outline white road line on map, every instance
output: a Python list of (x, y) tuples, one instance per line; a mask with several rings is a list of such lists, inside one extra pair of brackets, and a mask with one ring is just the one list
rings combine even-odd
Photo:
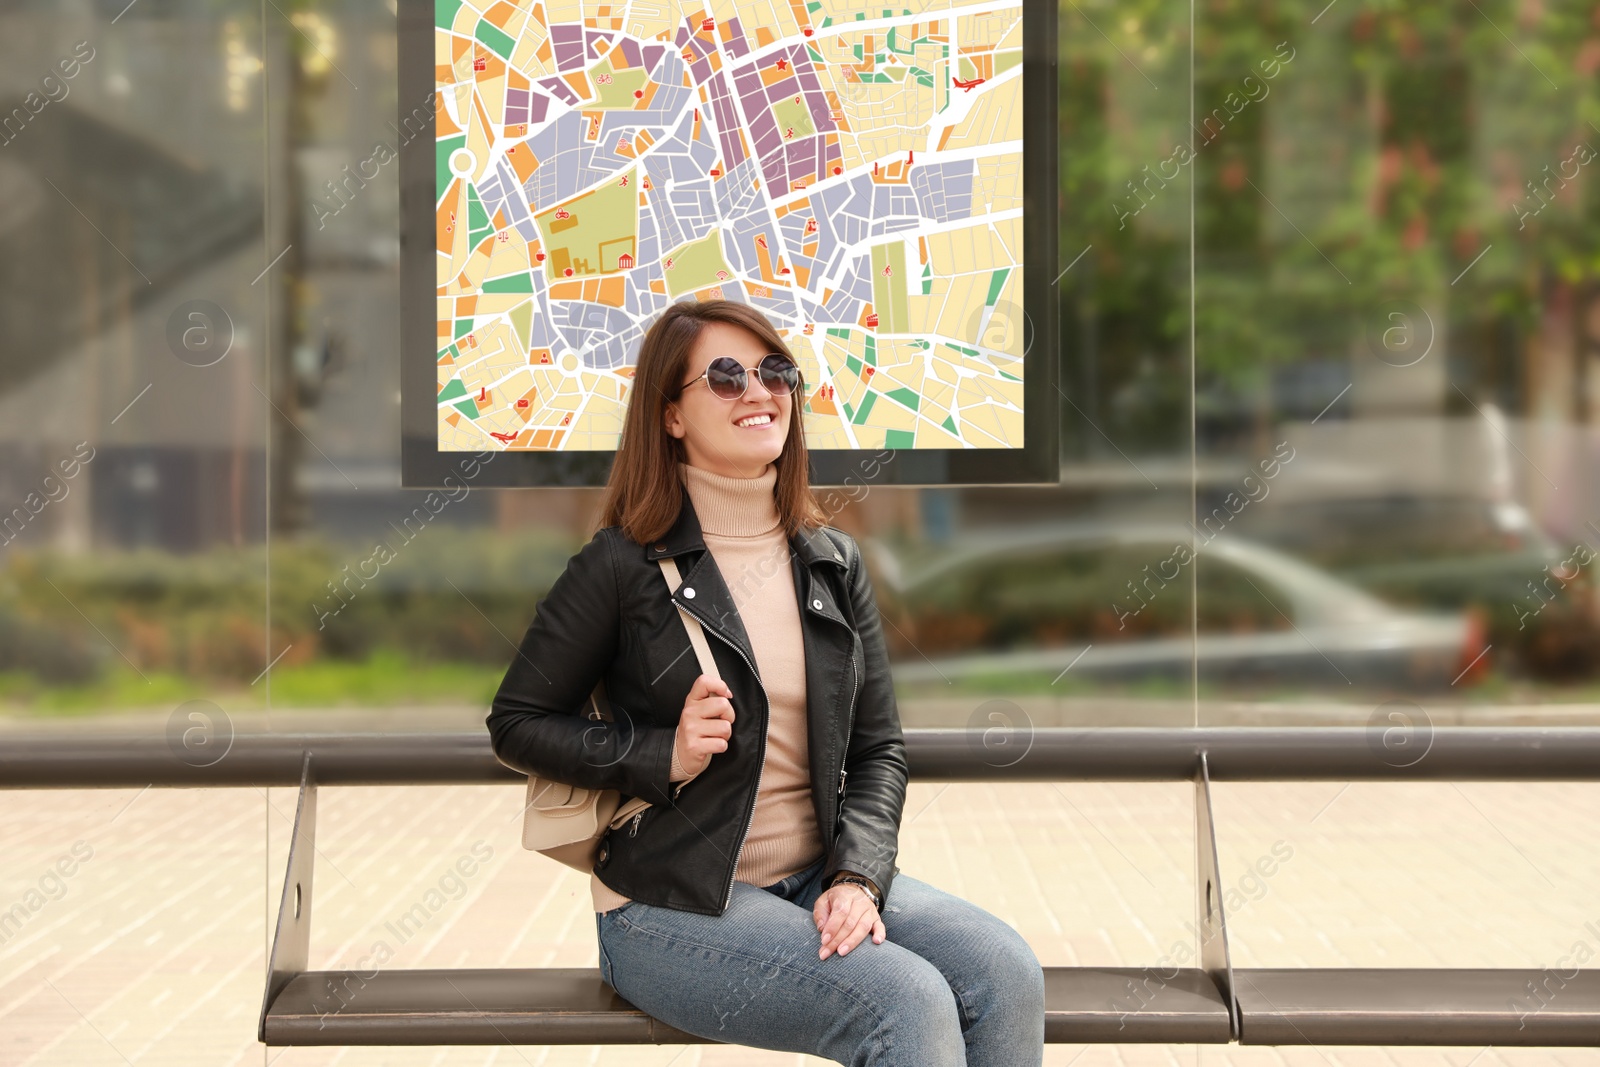
[[(1022, 77), (1023, 67), (1019, 65), (983, 81), (974, 91), (956, 90), (957, 95), (952, 95), (951, 99), (958, 102), (959, 106), (953, 106), (939, 117), (947, 119), (938, 129), (958, 125), (967, 120), (971, 112), (986, 95), (991, 95), (997, 87), (1002, 87), (1011, 81)], [(930, 152), (937, 151), (934, 141), (936, 131), (930, 123), (928, 148)]]

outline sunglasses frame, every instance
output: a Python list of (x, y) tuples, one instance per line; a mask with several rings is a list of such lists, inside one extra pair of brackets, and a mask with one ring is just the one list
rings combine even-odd
[[(749, 387), (753, 369), (757, 376), (761, 376), (761, 369), (769, 359), (776, 357), (782, 360), (795, 371), (795, 385), (782, 393), (774, 391), (771, 386), (767, 385), (763, 375), (763, 384), (773, 396), (791, 395), (800, 388), (802, 382), (799, 365), (790, 357), (780, 352), (769, 352), (763, 356), (754, 369), (746, 368), (731, 356), (718, 356), (711, 360), (704, 371), (694, 379), (682, 386), (679, 391), (680, 396), (696, 383), (704, 380), (713, 396), (728, 401), (735, 401), (743, 398)], [(744, 377), (744, 384), (739, 394), (729, 397), (717, 392), (711, 385), (708, 375), (713, 368), (720, 360), (729, 360), (739, 365), (739, 371)]]

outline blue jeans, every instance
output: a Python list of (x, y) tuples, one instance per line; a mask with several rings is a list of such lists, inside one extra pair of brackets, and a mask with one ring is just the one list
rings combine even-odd
[(1012, 927), (977, 906), (900, 872), (895, 876), (881, 916), (887, 937), (877, 945), (869, 934), (846, 955), (818, 959), (822, 939), (810, 912), (821, 891), (822, 858), (808, 869), (764, 888), (736, 881), (729, 906), (722, 916), (709, 916), (632, 901), (596, 916), (601, 977), (625, 1000), (659, 1020), (688, 1033), (735, 1045), (809, 1054), (857, 1067), (1039, 1067), (1043, 1063), (1044, 985), (1042, 968), (1029, 945)]

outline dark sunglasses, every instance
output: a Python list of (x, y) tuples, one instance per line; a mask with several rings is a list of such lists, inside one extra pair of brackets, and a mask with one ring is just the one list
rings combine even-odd
[[(738, 360), (728, 356), (720, 356), (712, 360), (703, 373), (680, 388), (680, 394), (703, 378), (714, 395), (725, 400), (737, 400), (745, 394), (749, 381), (749, 372)], [(772, 353), (763, 357), (755, 369), (764, 387), (774, 395), (789, 395), (799, 387), (800, 373), (798, 366), (788, 357), (780, 353)]]

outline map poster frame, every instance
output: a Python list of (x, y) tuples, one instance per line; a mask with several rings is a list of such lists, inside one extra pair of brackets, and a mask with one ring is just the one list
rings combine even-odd
[[(1023, 445), (1016, 447), (809, 449), (812, 485), (976, 486), (1053, 484), (1059, 481), (1059, 378), (1058, 273), (1057, 92), (1057, 4), (1050, 0), (1019, 0), (1023, 11), (1023, 217), (1022, 338)], [(477, 485), (494, 487), (605, 486), (615, 451), (503, 447), (476, 452), (440, 449), (437, 247), (438, 176), (435, 113), (442, 100), (435, 88), (435, 0), (398, 0), (398, 110), (400, 207), (401, 488), (442, 488), (469, 463)], [(721, 0), (704, 0), (708, 10), (728, 8)], [(493, 463), (471, 463), (472, 456), (493, 455)], [(985, 320), (987, 329), (1014, 328), (996, 326), (992, 317)], [(951, 6), (957, 13), (969, 5), (956, 1)]]

